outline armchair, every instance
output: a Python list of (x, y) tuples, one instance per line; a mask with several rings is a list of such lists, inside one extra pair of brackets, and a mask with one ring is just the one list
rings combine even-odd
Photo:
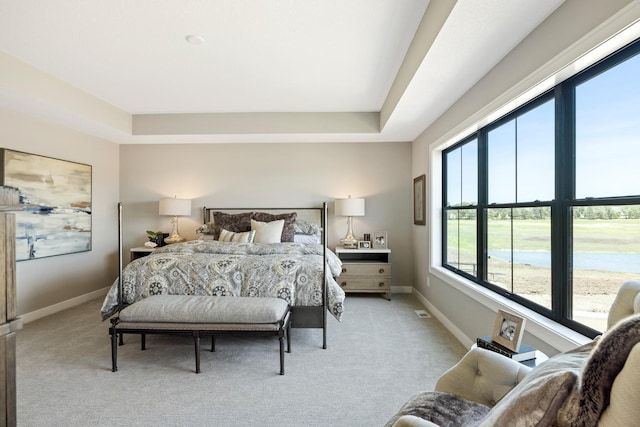
[(436, 382), (435, 391), (421, 393), (413, 397), (387, 422), (386, 427), (489, 426), (634, 426), (640, 418), (640, 317), (640, 282), (630, 280), (621, 287), (610, 310), (607, 330), (601, 338), (572, 350), (556, 355), (532, 369), (503, 356), (481, 348), (473, 348), (453, 367), (444, 373)]

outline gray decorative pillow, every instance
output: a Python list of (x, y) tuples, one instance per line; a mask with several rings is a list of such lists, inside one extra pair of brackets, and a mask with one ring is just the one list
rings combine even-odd
[(213, 232), (215, 241), (219, 239), (221, 229), (223, 229), (234, 232), (244, 232), (251, 231), (251, 219), (253, 215), (253, 212), (247, 212), (235, 214), (231, 214), (215, 211), (213, 212), (214, 220)]
[(309, 223), (305, 221), (297, 219), (294, 224), (294, 229), (296, 234), (317, 235), (321, 234), (321, 228), (319, 224), (315, 224)]
[(214, 222), (210, 222), (199, 226), (196, 230), (196, 234), (213, 235), (214, 231)]
[(480, 425), (484, 427), (545, 426), (555, 425), (558, 412), (567, 398), (572, 392), (593, 345), (589, 344), (574, 350), (556, 355), (536, 367), (515, 387), (500, 400), (492, 409)]
[(640, 342), (640, 314), (626, 318), (619, 322), (611, 329), (604, 333), (597, 343), (585, 365), (579, 386), (574, 391), (560, 412), (558, 419), (558, 426), (587, 426), (596, 425), (604, 410), (608, 407), (611, 389), (618, 374), (624, 367), (628, 356), (635, 345)]
[(271, 214), (263, 212), (256, 212), (252, 217), (255, 221), (269, 223), (278, 220), (284, 220), (284, 224), (281, 238), (281, 242), (293, 242), (294, 240), (295, 229), (294, 226), (297, 216), (297, 212), (286, 213), (282, 214)]
[(385, 425), (385, 427), (391, 427), (402, 415), (413, 415), (441, 426), (455, 427), (462, 426), (468, 427), (476, 426), (485, 416), (489, 412), (490, 408), (479, 403), (468, 400), (454, 394), (441, 392), (424, 392), (414, 396), (408, 401), (402, 407)]

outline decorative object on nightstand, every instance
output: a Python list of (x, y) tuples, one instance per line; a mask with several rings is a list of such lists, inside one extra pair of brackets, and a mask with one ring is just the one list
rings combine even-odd
[(371, 242), (368, 240), (361, 240), (363, 241), (358, 241), (358, 249), (370, 249), (371, 247)]
[(348, 227), (345, 238), (340, 240), (344, 247), (344, 248), (353, 249), (357, 248), (357, 240), (354, 235), (352, 224), (352, 216), (365, 216), (365, 198), (352, 198), (349, 194), (349, 198), (345, 199), (335, 199), (335, 214), (338, 216), (344, 216), (348, 217), (347, 223)]
[(391, 294), (391, 265), (389, 259), (391, 251), (388, 249), (348, 249), (337, 247), (335, 252), (342, 262), (342, 271), (337, 281), (345, 292), (362, 293), (383, 293), (388, 300), (390, 300)]
[[(165, 245), (164, 240), (166, 238), (169, 236), (169, 233), (164, 233), (161, 231), (153, 231), (147, 230), (146, 233), (149, 240), (149, 241), (145, 243), (145, 246), (152, 247), (160, 247)], [(153, 243), (153, 246), (149, 245)]]
[(164, 239), (164, 242), (168, 244), (186, 241), (184, 237), (179, 235), (178, 230), (178, 216), (191, 216), (191, 200), (187, 199), (179, 199), (176, 197), (173, 198), (164, 198), (159, 200), (159, 215), (172, 216), (171, 220), (173, 227), (172, 231), (168, 237)]
[(385, 232), (374, 232), (373, 234), (373, 238), (372, 247), (375, 249), (386, 249), (387, 247), (387, 233)]
[(501, 345), (514, 352), (519, 352), (524, 331), (525, 319), (502, 310), (498, 310), (497, 316), (494, 325), (492, 340)]

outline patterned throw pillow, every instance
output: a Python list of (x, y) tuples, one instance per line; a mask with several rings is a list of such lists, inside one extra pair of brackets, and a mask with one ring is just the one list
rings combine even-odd
[(296, 234), (317, 235), (321, 234), (321, 228), (319, 224), (314, 224), (301, 220), (297, 219), (294, 224), (294, 229)]
[(217, 239), (221, 242), (229, 242), (248, 243), (252, 243), (255, 235), (255, 231), (251, 231), (238, 233), (222, 229), (221, 228), (219, 239)]
[(214, 238), (218, 241), (221, 229), (223, 229), (234, 232), (246, 232), (251, 230), (251, 219), (253, 215), (253, 212), (247, 212), (236, 214), (230, 214), (216, 211), (213, 212), (214, 220)]

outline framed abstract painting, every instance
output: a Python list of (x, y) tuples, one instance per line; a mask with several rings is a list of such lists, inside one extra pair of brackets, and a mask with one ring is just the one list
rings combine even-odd
[(91, 251), (92, 222), (91, 218), (92, 198), (92, 166), (8, 149), (0, 149), (0, 185), (18, 188), (22, 211), (16, 212), (16, 260), (19, 261), (87, 251)]

